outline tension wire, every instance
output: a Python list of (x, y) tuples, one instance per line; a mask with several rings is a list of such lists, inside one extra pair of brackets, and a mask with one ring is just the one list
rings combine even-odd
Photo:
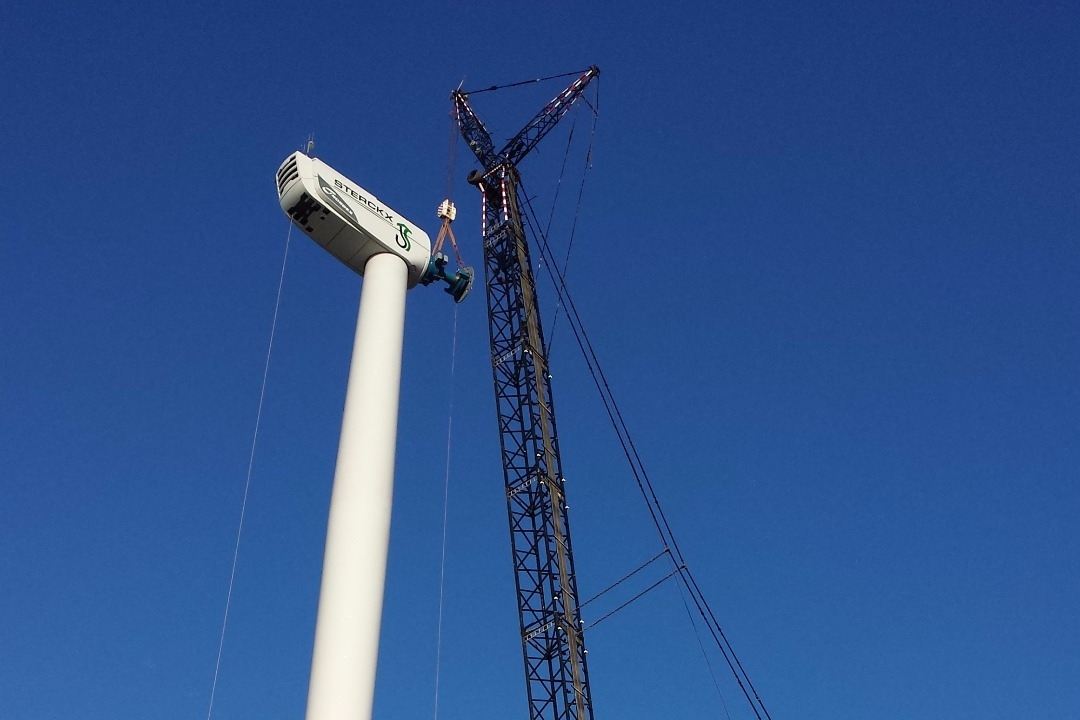
[[(734, 651), (686, 563), (609, 384), (567, 286), (564, 273), (553, 259), (553, 255), (526, 192), (523, 203), (529, 212), (523, 216), (531, 223), (537, 237), (542, 263), (552, 281), (559, 305), (565, 308), (568, 321), (617, 438), (659, 537), (665, 548), (670, 549), (670, 556), (675, 568), (672, 574), (677, 574), (733, 674), (736, 682), (758, 720), (772, 720), (753, 684)], [(644, 591), (630, 601), (651, 590), (654, 585)]]
[(252, 479), (254, 459), (264, 403), (271, 357), (282, 294), (285, 273), (293, 225), (290, 220), (285, 244), (274, 309), (260, 390), (255, 423), (250, 450), (239, 520), (231, 567), (226, 601), (213, 676), (207, 716), (207, 720), (211, 719), (219, 676), (224, 643), (238, 564), (238, 556)]
[[(592, 166), (592, 156), (598, 119), (599, 107), (599, 78), (595, 83), (596, 102), (595, 106), (587, 101), (587, 97), (582, 97), (593, 111), (593, 115), (583, 169), (565, 255), (561, 269), (555, 268), (564, 283), (568, 273), (570, 260), (581, 210), (584, 191), (588, 173)], [(561, 298), (556, 306), (548, 338), (548, 346), (547, 351), (549, 358), (562, 305)], [(565, 169), (573, 133), (576, 126), (576, 122), (571, 128), (571, 136), (568, 141), (566, 153), (563, 160), (563, 168), (560, 172), (559, 184), (561, 188), (562, 178), (562, 173)], [(544, 237), (550, 230), (552, 217), (549, 215), (548, 224)], [(554, 215), (554, 202), (551, 215)], [(556, 193), (556, 201), (558, 194), (558, 189)], [(548, 260), (553, 261), (554, 257)]]
[(573, 76), (579, 76), (587, 72), (583, 70), (581, 71), (573, 72), (521, 81), (497, 86), (494, 85), (487, 88), (465, 92), (464, 95), (471, 95), (488, 92), (551, 80)]
[(444, 490), (443, 522), (442, 533), (437, 622), (434, 691), (434, 720), (438, 720), (441, 659), (441, 652), (447, 547), (451, 454), (453, 407), (453, 392), (456, 361), (456, 350), (458, 307), (455, 303), (452, 328), (450, 374), (450, 394), (448, 414)]

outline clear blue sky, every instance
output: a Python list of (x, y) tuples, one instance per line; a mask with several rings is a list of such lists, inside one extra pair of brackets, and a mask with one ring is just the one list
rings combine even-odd
[[(0, 26), (0, 195), (0, 583), (0, 719), (205, 718), (287, 223), (277, 204), (272, 174), (313, 131), (318, 155), (435, 233), (434, 209), (446, 188), (449, 92), (600, 65), (600, 120), (570, 274), (571, 287), (687, 558), (774, 719), (1080, 718), (1080, 134), (1080, 11), (1074, 2), (879, 3), (875, 2), (455, 4), (75, 3), (16, 2)], [(454, 403), (440, 718), (526, 717), (481, 293), (458, 308), (456, 374), (449, 380), (455, 309), (439, 290), (410, 292), (395, 517), (376, 717), (431, 717), (447, 416)], [(326, 514), (360, 280), (303, 236), (293, 235), (214, 716), (220, 720), (303, 717)], [(554, 337), (553, 372), (582, 594), (588, 596), (655, 552), (655, 540), (562, 324)], [(597, 719), (725, 717), (674, 587), (669, 584), (587, 635)], [(560, 84), (475, 98), (495, 137), (512, 135)], [(456, 232), (467, 258), (480, 265), (478, 197), (463, 180), (473, 160), (460, 144), (455, 169)], [(535, 174), (562, 158), (562, 134), (522, 167), (542, 208), (553, 190)], [(721, 686), (732, 718), (747, 717), (730, 682)]]

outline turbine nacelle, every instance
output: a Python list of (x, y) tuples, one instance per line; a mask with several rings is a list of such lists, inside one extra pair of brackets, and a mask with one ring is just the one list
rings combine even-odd
[(430, 238), (424, 231), (379, 200), (371, 193), (318, 159), (297, 151), (286, 159), (277, 172), (277, 186), (281, 208), (304, 232), (332, 255), (362, 276), (366, 263), (374, 254), (391, 253), (403, 259), (408, 267), (408, 288), (421, 282), (430, 269), (432, 259)]

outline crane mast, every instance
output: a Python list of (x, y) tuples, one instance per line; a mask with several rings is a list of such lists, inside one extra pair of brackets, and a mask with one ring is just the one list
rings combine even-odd
[(483, 240), (491, 356), (518, 605), (530, 720), (592, 720), (593, 714), (564, 487), (545, 341), (538, 306), (528, 240), (520, 206), (518, 164), (554, 127), (599, 71), (594, 65), (549, 103), (497, 153), (489, 133), (469, 105), (467, 93), (455, 92), (452, 96), (460, 132), (480, 162), (483, 170), (470, 172), (469, 181), (482, 191)]

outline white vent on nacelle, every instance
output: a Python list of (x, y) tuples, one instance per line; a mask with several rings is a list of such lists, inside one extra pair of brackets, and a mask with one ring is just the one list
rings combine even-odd
[(284, 164), (279, 169), (277, 173), (277, 186), (279, 197), (283, 196), (288, 185), (299, 177), (295, 154), (288, 158)]

